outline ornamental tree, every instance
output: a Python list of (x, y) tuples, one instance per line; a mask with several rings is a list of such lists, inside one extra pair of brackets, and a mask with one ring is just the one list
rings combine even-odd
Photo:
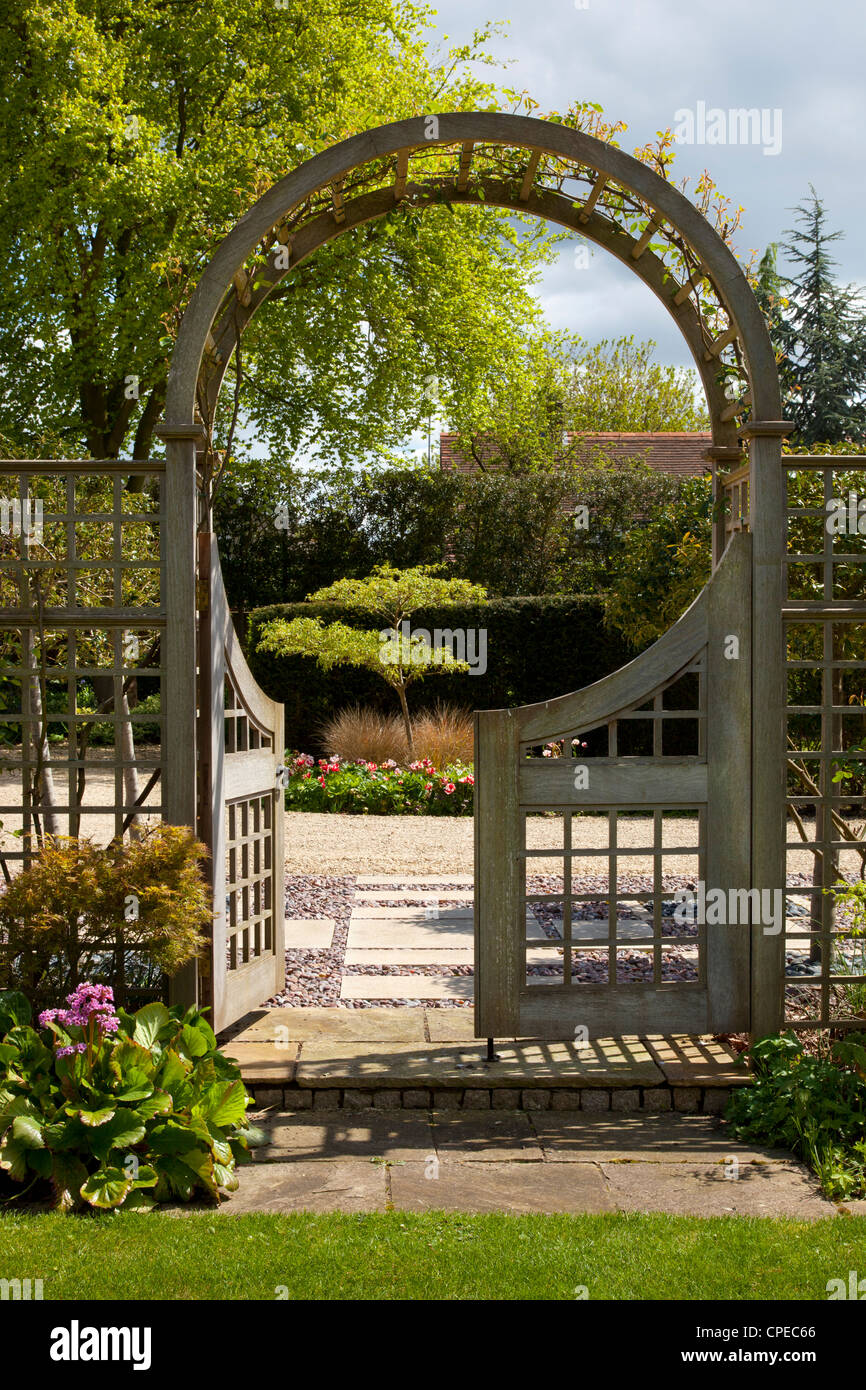
[(327, 624), (316, 618), (277, 619), (262, 626), (258, 650), (284, 655), (301, 655), (313, 658), (326, 671), (338, 665), (362, 666), (375, 672), (398, 694), (411, 761), (414, 757), (413, 735), (406, 694), (410, 685), (433, 673), (444, 671), (469, 671), (469, 663), (457, 657), (447, 644), (432, 645), (429, 633), (412, 634), (409, 622), (412, 614), (422, 608), (452, 604), (487, 601), (487, 589), (463, 579), (447, 579), (436, 573), (440, 566), (420, 566), (402, 571), (383, 564), (362, 580), (345, 578), (308, 595), (309, 602), (332, 603), (344, 609), (378, 617), (385, 626), (380, 630), (354, 628), (338, 620)]

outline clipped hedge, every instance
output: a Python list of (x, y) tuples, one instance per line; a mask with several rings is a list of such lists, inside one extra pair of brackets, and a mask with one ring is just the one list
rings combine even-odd
[[(593, 596), (569, 595), (496, 599), (482, 604), (450, 606), (420, 610), (412, 616), (412, 629), (487, 629), (487, 671), (483, 674), (433, 674), (409, 688), (409, 708), (417, 710), (438, 700), (473, 709), (513, 707), (561, 695), (596, 681), (631, 659), (635, 653), (620, 636), (605, 628), (603, 603)], [(276, 618), (319, 617), (324, 621), (341, 621), (353, 627), (382, 629), (381, 620), (334, 604), (298, 603), (256, 608), (238, 623), (251, 671), (266, 694), (285, 705), (287, 748), (325, 752), (316, 733), (322, 721), (346, 706), (358, 703), (388, 710), (397, 708), (395, 696), (374, 673), (344, 666), (324, 673), (311, 658), (296, 656), (281, 657), (256, 651), (261, 625)]]

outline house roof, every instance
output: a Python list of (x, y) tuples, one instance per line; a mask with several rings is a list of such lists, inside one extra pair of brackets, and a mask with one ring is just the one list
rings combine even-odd
[[(579, 437), (588, 447), (598, 446), (613, 460), (644, 457), (647, 463), (660, 471), (685, 476), (703, 475), (710, 466), (700, 455), (712, 444), (712, 433), (707, 432), (586, 432), (578, 435), (569, 431), (569, 444)], [(440, 436), (440, 466), (443, 471), (455, 470), (469, 474), (477, 470), (476, 462), (461, 455), (457, 446), (458, 434), (443, 432)]]

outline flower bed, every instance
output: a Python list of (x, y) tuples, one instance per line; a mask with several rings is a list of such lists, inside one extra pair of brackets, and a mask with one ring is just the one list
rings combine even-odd
[(404, 767), (391, 760), (383, 763), (342, 761), (338, 758), (314, 760), (310, 755), (297, 753), (286, 757), (285, 803), (287, 810), (380, 815), (471, 815), (473, 810), (474, 780), (471, 768), (457, 763), (438, 771), (428, 759), (416, 761)]

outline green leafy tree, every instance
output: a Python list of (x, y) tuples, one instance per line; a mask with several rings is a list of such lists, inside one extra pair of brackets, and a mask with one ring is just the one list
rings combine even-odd
[(796, 441), (807, 450), (819, 442), (838, 443), (850, 438), (862, 439), (866, 430), (866, 301), (855, 287), (842, 285), (834, 277), (835, 262), (828, 247), (843, 236), (842, 231), (828, 232), (825, 207), (810, 184), (810, 199), (795, 209), (799, 226), (788, 231), (781, 247), (796, 270), (790, 278), (778, 275), (773, 247), (761, 263), (758, 292), (779, 352), (786, 414), (796, 424)]
[(459, 450), (482, 471), (509, 471), (515, 473), (558, 471), (587, 461), (587, 448), (575, 434), (598, 432), (690, 431), (708, 428), (707, 408), (699, 402), (697, 372), (655, 362), (655, 342), (637, 343), (632, 335), (591, 345), (577, 336), (544, 332), (528, 335), (521, 352), (500, 358), (497, 373), (480, 373), (459, 398), (448, 399), (448, 412), (459, 439)]
[(710, 479), (702, 478), (684, 481), (673, 504), (650, 515), (643, 524), (633, 529), (615, 567), (606, 601), (607, 619), (613, 627), (638, 646), (645, 646), (660, 637), (681, 615), (698, 594), (710, 576), (712, 495)]
[(366, 579), (342, 579), (308, 596), (310, 602), (329, 602), (376, 617), (387, 626), (379, 631), (352, 628), (338, 621), (324, 624), (317, 618), (276, 619), (262, 626), (257, 649), (282, 655), (297, 654), (314, 658), (324, 671), (339, 665), (362, 666), (377, 673), (395, 692), (399, 698), (410, 758), (414, 756), (414, 743), (406, 693), (410, 685), (437, 671), (468, 671), (468, 663), (455, 657), (446, 645), (432, 647), (428, 635), (412, 634), (407, 623), (413, 613), (426, 606), (485, 601), (487, 590), (466, 580), (445, 578), (435, 573), (435, 566), (421, 566), (401, 571), (382, 564)]
[[(191, 290), (217, 243), (260, 194), (309, 156), (356, 131), (419, 113), (498, 106), (494, 87), (475, 74), (488, 59), (485, 29), (462, 47), (432, 58), (423, 43), (429, 14), (409, 0), (344, 0), (318, 7), (299, 0), (212, 0), (207, 5), (123, 0), (7, 0), (0, 47), (0, 163), (7, 182), (0, 219), (0, 431), (28, 451), (37, 437), (52, 433), (70, 454), (85, 449), (94, 457), (147, 456), (163, 402), (172, 339)], [(294, 276), (273, 309), (258, 316), (243, 357), (249, 384), (243, 403), (253, 425), (293, 449), (315, 436), (336, 456), (335, 434), (352, 449), (390, 447), (415, 418), (409, 407), (391, 419), (396, 401), (412, 401), (420, 378), (459, 362), (460, 307), (466, 310), (476, 357), (486, 318), (496, 341), (517, 340), (533, 307), (525, 277), (543, 254), (544, 237), (522, 235), (506, 216), (480, 209), (460, 218), (437, 209), (428, 225), (398, 211), (380, 228), (347, 234), (346, 245), (327, 248)], [(262, 363), (288, 332), (296, 335), (296, 346)], [(444, 313), (445, 284), (453, 301)], [(346, 404), (357, 389), (357, 410)]]

